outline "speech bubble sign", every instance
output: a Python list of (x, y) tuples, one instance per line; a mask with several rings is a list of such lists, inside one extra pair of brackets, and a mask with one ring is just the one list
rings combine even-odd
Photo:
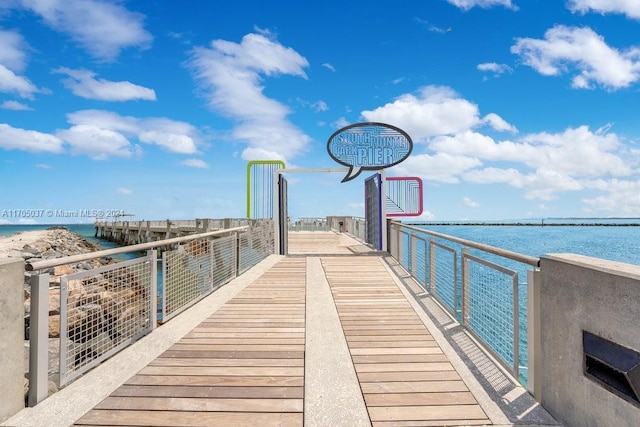
[(351, 169), (341, 182), (346, 182), (356, 178), (363, 171), (368, 170), (372, 171), (379, 170), (399, 164), (409, 156), (413, 147), (413, 143), (409, 135), (404, 131), (394, 126), (388, 124), (375, 122), (365, 122), (350, 125), (342, 128), (332, 134), (329, 138), (327, 144), (327, 150), (330, 156), (337, 162)]

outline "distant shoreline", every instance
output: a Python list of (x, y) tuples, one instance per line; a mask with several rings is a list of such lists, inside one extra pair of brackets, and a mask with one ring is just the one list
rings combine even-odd
[(407, 225), (422, 226), (523, 226), (554, 227), (560, 226), (589, 227), (635, 227), (640, 226), (640, 222), (634, 223), (586, 223), (568, 222), (564, 223), (550, 222), (548, 223), (539, 221), (537, 222), (459, 222), (415, 222), (407, 223)]

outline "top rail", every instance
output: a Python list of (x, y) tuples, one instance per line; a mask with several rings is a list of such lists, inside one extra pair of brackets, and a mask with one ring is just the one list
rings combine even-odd
[(26, 271), (34, 271), (72, 263), (81, 262), (97, 258), (131, 252), (143, 251), (149, 249), (171, 245), (171, 244), (189, 241), (200, 238), (220, 235), (224, 235), (249, 229), (249, 225), (240, 227), (195, 234), (151, 242), (138, 244), (116, 248), (65, 257), (26, 263), (25, 267)]
[(438, 237), (490, 253), (507, 258), (536, 267), (540, 267), (540, 258), (522, 254), (493, 246), (483, 244), (460, 238), (432, 231), (401, 223), (401, 222), (392, 221), (391, 224), (403, 227), (418, 232), (424, 233), (436, 237)]

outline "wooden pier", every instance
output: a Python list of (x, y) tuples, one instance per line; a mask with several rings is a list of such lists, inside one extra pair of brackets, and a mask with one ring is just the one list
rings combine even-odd
[[(482, 425), (491, 424), (489, 418), (398, 287), (380, 256), (358, 256), (369, 249), (343, 234), (317, 233), (291, 233), (290, 251), (299, 255), (282, 259), (203, 322), (77, 421), (76, 425), (88, 426), (107, 425), (225, 425), (298, 426), (324, 425), (318, 419), (331, 420), (331, 425)], [(306, 293), (309, 286), (323, 286), (332, 297), (330, 309), (337, 310), (337, 327), (343, 330), (348, 357), (342, 360), (354, 373), (358, 394), (327, 413), (316, 414), (304, 398), (313, 395), (306, 377), (318, 366), (308, 366), (306, 353), (315, 343), (305, 339), (310, 328), (325, 327), (307, 322), (310, 308)], [(327, 367), (326, 392), (343, 387), (340, 383), (349, 379), (331, 376), (331, 367)], [(360, 422), (349, 418), (347, 412), (360, 406), (365, 417)], [(310, 274), (313, 263), (323, 272), (321, 276)], [(318, 243), (315, 250), (326, 255), (313, 255), (313, 241)], [(334, 249), (337, 257), (326, 252)]]
[[(347, 427), (513, 425), (541, 410), (520, 386), (507, 386), (511, 400), (518, 396), (516, 416), (507, 416), (499, 406), (505, 402), (499, 395), (492, 399), (434, 326), (383, 253), (378, 253), (346, 235), (333, 232), (299, 232), (289, 234), (290, 257), (272, 256), (247, 273), (248, 279), (229, 284), (192, 308), (203, 315), (172, 341), (158, 349), (153, 336), (164, 328), (180, 328), (181, 316), (189, 316), (189, 310), (173, 319), (113, 359), (114, 367), (102, 366), (95, 369), (98, 381), (107, 382), (112, 372), (120, 379), (95, 396), (86, 394), (87, 389), (94, 390), (91, 371), (78, 381), (78, 395), (74, 395), (75, 382), (36, 407), (36, 411), (16, 420), (16, 425), (63, 425), (55, 421), (57, 407), (73, 401), (64, 425), (93, 426), (190, 426), (195, 425)], [(130, 364), (128, 352), (152, 355), (128, 374), (121, 369)], [(528, 421), (527, 425), (555, 425), (546, 412), (540, 423)]]

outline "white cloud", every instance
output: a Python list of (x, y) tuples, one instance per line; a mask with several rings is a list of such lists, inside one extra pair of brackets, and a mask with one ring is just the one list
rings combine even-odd
[(33, 94), (39, 92), (38, 88), (25, 77), (18, 76), (12, 71), (5, 67), (4, 65), (0, 64), (0, 92), (15, 93), (24, 98), (33, 99)]
[(446, 0), (451, 4), (465, 11), (470, 9), (474, 7), (487, 8), (498, 6), (502, 6), (506, 8), (514, 10), (518, 10), (517, 6), (513, 4), (511, 0)]
[[(493, 62), (489, 63), (482, 63), (477, 65), (477, 70), (487, 73), (493, 73), (493, 77), (498, 78), (503, 74), (508, 72), (512, 72), (512, 68), (505, 64), (500, 64)], [(487, 78), (485, 75), (484, 79), (486, 80)]]
[(625, 176), (632, 173), (632, 169), (623, 157), (630, 157), (619, 150), (625, 150), (615, 133), (591, 132), (586, 125), (576, 128), (569, 128), (560, 133), (541, 133), (525, 135), (516, 141), (505, 140), (497, 142), (491, 137), (475, 132), (468, 131), (452, 136), (443, 136), (435, 138), (429, 143), (429, 148), (437, 152), (460, 156), (467, 156), (487, 161), (502, 162), (516, 162), (527, 166), (532, 169), (552, 169), (567, 175), (578, 177)]
[(26, 63), (26, 55), (25, 51), (27, 47), (23, 37), (18, 33), (14, 31), (0, 30), (0, 63), (6, 66), (7, 68), (16, 72), (20, 72), (24, 70)]
[(589, 183), (588, 186), (605, 192), (604, 195), (592, 198), (586, 198), (582, 200), (587, 206), (588, 211), (596, 211), (612, 213), (616, 215), (629, 215), (637, 216), (640, 211), (640, 180), (622, 180), (612, 179), (610, 180), (599, 180)]
[(456, 134), (487, 123), (494, 127), (502, 127), (509, 130), (515, 129), (509, 125), (496, 114), (490, 114), (484, 120), (479, 117), (479, 109), (477, 105), (461, 97), (449, 87), (435, 86), (422, 87), (416, 94), (406, 94), (402, 95), (394, 101), (371, 111), (363, 111), (362, 116), (369, 121), (376, 121), (392, 124), (406, 131), (414, 141), (439, 135), (445, 135)]
[(505, 64), (500, 64), (493, 62), (489, 63), (482, 63), (477, 65), (477, 69), (481, 71), (489, 71), (497, 74), (501, 74), (503, 73), (512, 71), (511, 67)]
[(19, 32), (0, 30), (0, 93), (14, 93), (23, 98), (29, 99), (33, 99), (33, 94), (40, 91), (29, 79), (19, 74), (24, 71), (26, 61), (26, 56), (25, 52), (27, 46)]
[(51, 169), (51, 166), (46, 164), (38, 164), (37, 163), (36, 168), (43, 169)]
[(122, 187), (120, 189), (119, 187), (116, 191), (117, 194), (126, 195), (130, 195), (134, 193), (135, 192), (131, 189)]
[(58, 137), (53, 135), (25, 129), (15, 128), (7, 124), (0, 124), (0, 148), (14, 150), (14, 149), (32, 152), (42, 152), (59, 153), (63, 151), (63, 141)]
[(67, 34), (93, 56), (99, 59), (107, 61), (115, 59), (122, 49), (132, 47), (147, 48), (152, 40), (152, 36), (143, 27), (144, 15), (127, 10), (121, 4), (99, 0), (18, 0), (14, 3), (39, 15), (47, 25), (60, 32)]
[(0, 108), (10, 110), (19, 111), (23, 111), (32, 110), (32, 108), (31, 108), (25, 104), (12, 100), (7, 100), (0, 104)]
[(52, 71), (55, 73), (64, 74), (70, 77), (63, 80), (64, 86), (69, 89), (76, 95), (82, 98), (107, 101), (156, 100), (156, 95), (154, 90), (125, 81), (116, 82), (103, 79), (95, 79), (96, 74), (91, 71), (83, 69), (70, 69), (62, 67)]
[(197, 159), (193, 158), (191, 159), (187, 159), (180, 162), (180, 164), (185, 166), (197, 168), (209, 168), (209, 165), (204, 161), (200, 159)]
[[(118, 133), (123, 139), (136, 138), (142, 142), (159, 146), (171, 152), (185, 154), (193, 154), (198, 152), (197, 143), (199, 136), (197, 129), (188, 123), (176, 121), (164, 118), (138, 118), (130, 116), (122, 116), (116, 113), (100, 110), (83, 110), (66, 115), (71, 125), (85, 125), (111, 132)], [(104, 153), (108, 156), (112, 155), (110, 149)], [(117, 151), (118, 155), (122, 155), (123, 151)], [(124, 144), (119, 146), (124, 149)]]
[(481, 205), (477, 202), (468, 197), (464, 196), (466, 197), (463, 197), (463, 204), (468, 207), (475, 208), (481, 207), (479, 206)]
[(328, 111), (329, 109), (328, 104), (327, 106), (326, 102), (320, 100), (312, 104), (312, 108), (317, 112), (321, 112)]
[(567, 6), (573, 13), (578, 12), (584, 14), (590, 12), (594, 12), (603, 14), (612, 13), (624, 14), (633, 19), (640, 19), (640, 3), (636, 0), (568, 0), (568, 4)]
[(88, 124), (82, 124), (73, 126), (66, 130), (59, 131), (57, 135), (71, 146), (71, 153), (78, 155), (86, 155), (95, 160), (105, 160), (110, 157), (120, 157), (127, 158), (132, 156), (134, 152), (134, 148), (128, 140), (121, 134), (117, 132), (101, 128), (97, 126)]
[(503, 169), (492, 167), (487, 168), (477, 169), (465, 173), (463, 177), (465, 181), (480, 184), (505, 184), (525, 190), (525, 198), (529, 199), (552, 200), (556, 198), (558, 193), (569, 191), (578, 191), (585, 188), (578, 180), (554, 170), (544, 169), (539, 169), (529, 174), (523, 173), (518, 170), (513, 168)]
[(345, 117), (341, 117), (335, 121), (331, 123), (331, 127), (336, 129), (340, 129), (349, 125), (350, 123), (351, 122), (347, 121)]
[(605, 43), (604, 38), (589, 28), (568, 27), (561, 25), (557, 25), (546, 31), (544, 39), (518, 38), (511, 48), (511, 52), (520, 56), (524, 63), (544, 75), (555, 76), (570, 72), (574, 74), (572, 84), (574, 88), (592, 88), (596, 85), (600, 85), (610, 89), (617, 89), (629, 86), (640, 78), (640, 48), (634, 47), (622, 51), (611, 47)]
[(432, 155), (428, 154), (413, 154), (400, 164), (392, 169), (399, 172), (398, 176), (419, 176), (429, 181), (435, 181), (447, 183), (458, 183), (460, 175), (474, 168), (481, 166), (482, 162), (478, 159), (466, 156), (459, 156), (446, 153), (436, 153)]
[(241, 155), (246, 160), (251, 160), (257, 152), (270, 152), (282, 157), (292, 157), (302, 153), (312, 139), (286, 120), (290, 112), (289, 108), (281, 103), (264, 95), (262, 83), (264, 77), (275, 76), (283, 74), (307, 78), (304, 69), (310, 65), (305, 58), (291, 48), (286, 47), (267, 37), (269, 33), (261, 30), (261, 34), (246, 34), (239, 44), (223, 40), (213, 40), (209, 48), (199, 47), (194, 49), (189, 65), (208, 98), (210, 107), (215, 111), (238, 122), (231, 134), (234, 139), (246, 142), (250, 146)]
[(336, 70), (334, 66), (332, 64), (328, 63), (323, 63), (322, 66), (328, 69), (333, 72), (336, 72)]
[(507, 122), (499, 116), (493, 113), (488, 113), (482, 120), (482, 122), (488, 124), (493, 128), (498, 131), (506, 131), (514, 133), (517, 133), (517, 128), (513, 125)]

